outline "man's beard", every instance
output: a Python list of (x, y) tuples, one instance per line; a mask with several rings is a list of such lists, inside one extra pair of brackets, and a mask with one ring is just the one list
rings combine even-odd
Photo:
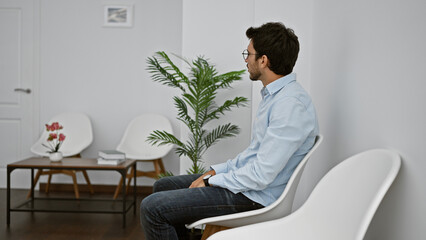
[[(253, 72), (250, 72), (249, 70), (249, 77), (252, 81), (256, 81), (259, 80), (261, 75), (259, 71), (255, 69)], [(249, 69), (248, 63), (247, 65), (247, 69)]]
[(252, 81), (256, 81), (259, 80), (261, 75), (259, 71), (255, 71), (257, 72), (249, 73), (249, 77)]

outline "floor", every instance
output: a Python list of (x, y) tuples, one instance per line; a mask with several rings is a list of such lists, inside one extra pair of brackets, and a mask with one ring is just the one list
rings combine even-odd
[[(6, 189), (0, 189), (0, 239), (51, 239), (60, 240), (111, 239), (136, 239), (141, 240), (145, 239), (143, 231), (139, 223), (139, 210), (137, 209), (135, 216), (132, 209), (126, 214), (126, 228), (122, 228), (122, 215), (118, 214), (79, 213), (46, 213), (38, 212), (34, 213), (26, 212), (11, 212), (11, 222), (9, 227), (7, 227), (6, 220), (6, 193)], [(28, 190), (11, 190), (11, 205), (13, 206), (25, 200)], [(48, 197), (74, 197), (73, 193), (64, 192), (66, 193), (51, 193)], [(141, 201), (145, 196), (138, 196), (137, 202), (138, 209)], [(41, 197), (47, 196), (46, 194), (36, 191), (35, 195)], [(106, 195), (98, 195), (95, 197), (112, 198), (111, 194)], [(84, 198), (91, 197), (88, 194), (82, 193), (80, 197)]]

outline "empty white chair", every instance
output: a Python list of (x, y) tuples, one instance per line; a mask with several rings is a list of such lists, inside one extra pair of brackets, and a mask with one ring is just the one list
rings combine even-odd
[(318, 135), (315, 140), (315, 144), (298, 165), (288, 182), (286, 187), (280, 197), (275, 202), (268, 206), (260, 209), (238, 213), (202, 219), (186, 226), (189, 228), (193, 228), (207, 223), (203, 236), (203, 240), (214, 233), (225, 229), (243, 226), (245, 225), (267, 221), (283, 217), (291, 213), (296, 190), (302, 175), (304, 169), (308, 160), (321, 143), (323, 139), (322, 135)]
[[(125, 153), (127, 159), (131, 159), (139, 161), (152, 162), (155, 169), (154, 171), (143, 171), (132, 168), (131, 173), (126, 176), (128, 180), (126, 191), (130, 185), (130, 182), (133, 177), (135, 169), (136, 171), (136, 177), (143, 176), (157, 179), (159, 174), (166, 172), (162, 160), (162, 158), (168, 154), (173, 147), (172, 145), (152, 146), (147, 140), (148, 136), (155, 130), (166, 131), (169, 133), (173, 134), (172, 128), (171, 124), (167, 118), (161, 115), (155, 114), (145, 114), (137, 117), (132, 120), (127, 127), (123, 136), (116, 150)], [(117, 187), (113, 198), (116, 199), (121, 189), (123, 179), (121, 179)]]
[[(91, 122), (88, 116), (82, 113), (63, 113), (52, 118), (49, 123), (57, 122), (64, 127), (61, 131), (66, 137), (65, 141), (62, 144), (59, 151), (63, 154), (64, 157), (81, 157), (80, 153), (92, 143), (93, 139), (93, 132)], [(76, 198), (79, 198), (79, 193), (76, 178), (76, 170), (47, 170), (39, 169), (35, 177), (34, 184), (35, 185), (41, 175), (49, 175), (46, 187), (46, 192), (48, 192), (52, 174), (62, 173), (71, 176), (73, 180), (74, 189)], [(45, 157), (49, 157), (48, 149), (41, 145), (43, 144), (47, 145), (47, 139), (49, 134), (45, 128), (39, 139), (31, 148), (31, 150), (34, 154)], [(91, 193), (93, 193), (93, 189), (86, 171), (82, 169), (82, 172), (87, 182)], [(28, 195), (29, 198), (31, 192)]]
[(324, 176), (314, 189), (304, 205), (290, 215), (280, 219), (222, 231), (211, 236), (208, 240), (265, 239), (308, 240), (312, 239), (319, 240), (362, 240), (373, 217), (384, 196), (396, 177), (401, 165), (400, 156), (391, 150), (375, 149), (361, 153), (349, 158), (336, 166)]

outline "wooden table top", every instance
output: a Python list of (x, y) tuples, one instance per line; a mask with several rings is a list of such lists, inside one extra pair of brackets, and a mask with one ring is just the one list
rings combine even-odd
[(61, 169), (84, 169), (89, 170), (87, 169), (100, 170), (116, 170), (127, 169), (135, 163), (135, 160), (126, 160), (122, 163), (118, 165), (101, 165), (97, 163), (97, 159), (75, 158), (63, 158), (61, 161), (55, 162), (50, 161), (50, 159), (46, 157), (32, 157), (27, 159), (12, 163), (7, 165), (8, 168), (38, 168)]

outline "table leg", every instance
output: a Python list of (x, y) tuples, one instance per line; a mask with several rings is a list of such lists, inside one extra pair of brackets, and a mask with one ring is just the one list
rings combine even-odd
[(133, 194), (134, 194), (133, 198), (134, 198), (133, 200), (134, 204), (133, 209), (134, 207), (134, 216), (136, 213), (136, 193), (137, 189), (136, 184), (137, 180), (136, 182), (136, 163), (135, 161), (134, 170), (135, 168), (133, 179), (134, 177), (134, 181)]
[(8, 167), (7, 170), (7, 227), (11, 226), (10, 225), (10, 174), (12, 170)]
[(33, 210), (34, 206), (34, 186), (35, 188), (34, 183), (34, 168), (31, 168), (31, 191), (30, 189), (31, 193), (31, 207)]
[(126, 186), (126, 179), (127, 169), (123, 170), (122, 169), (121, 173), (123, 181), (122, 182), (122, 186), (123, 200), (122, 198), (123, 204), (123, 228), (125, 228), (126, 224), (126, 190), (125, 192)]

